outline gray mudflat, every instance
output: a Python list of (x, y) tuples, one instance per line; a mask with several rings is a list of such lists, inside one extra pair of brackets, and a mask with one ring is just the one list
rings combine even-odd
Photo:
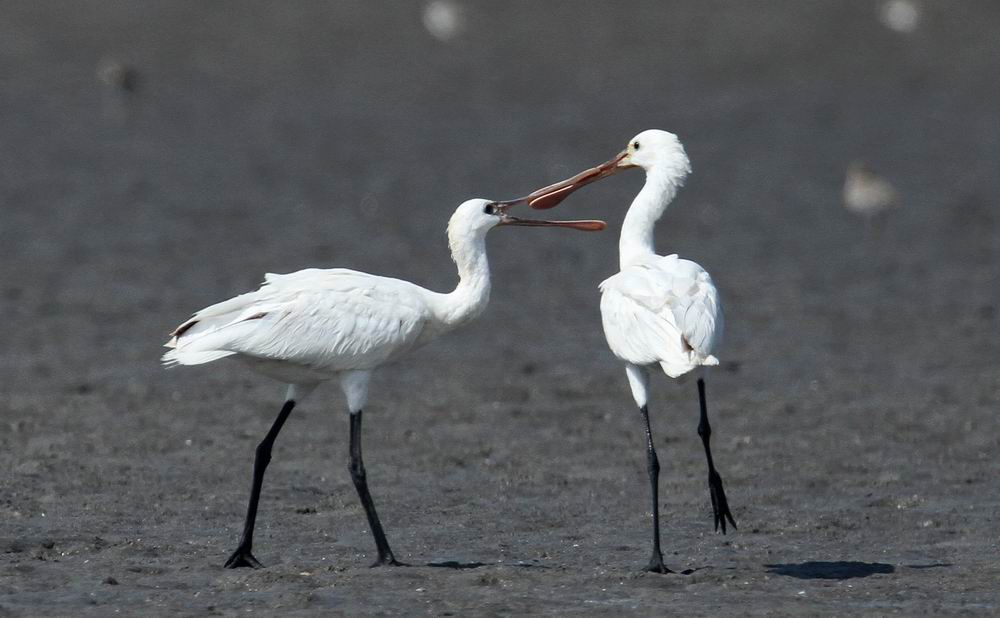
[[(914, 614), (998, 611), (998, 458), (1000, 195), (1000, 3), (926, 3), (916, 32), (896, 33), (880, 23), (876, 2), (461, 3), (464, 32), (444, 42), (422, 24), (422, 3), (4, 3), (0, 23), (0, 302), (4, 324), (0, 353), (0, 615), (219, 613), (468, 614), (579, 613), (595, 615)], [(254, 448), (280, 407), (282, 388), (233, 363), (166, 371), (157, 364), (167, 332), (197, 308), (253, 288), (265, 272), (340, 266), (398, 276), (444, 291), (455, 283), (443, 227), (454, 207), (469, 196), (512, 198), (614, 155), (634, 133), (653, 126), (676, 131), (686, 143), (695, 172), (658, 229), (659, 249), (694, 259), (710, 270), (722, 292), (728, 319), (722, 367), (708, 375), (716, 457), (740, 529), (725, 536), (713, 534), (693, 381), (657, 380), (651, 410), (663, 470), (660, 493), (667, 563), (687, 575), (645, 575), (650, 521), (642, 433), (621, 368), (603, 344), (596, 284), (617, 270), (617, 227), (643, 177), (627, 173), (579, 192), (554, 215), (608, 218), (604, 235), (526, 228), (498, 229), (489, 240), (495, 276), (492, 305), (478, 322), (378, 375), (364, 425), (369, 481), (395, 552), (410, 568), (368, 569), (374, 547), (346, 468), (348, 419), (340, 393), (328, 384), (295, 410), (278, 442), (264, 488), (255, 552), (267, 570), (222, 570), (241, 528)], [(844, 171), (858, 158), (869, 162), (901, 194), (901, 207), (867, 226), (840, 204)], [(120, 60), (136, 72), (106, 86), (94, 73), (102, 57)]]

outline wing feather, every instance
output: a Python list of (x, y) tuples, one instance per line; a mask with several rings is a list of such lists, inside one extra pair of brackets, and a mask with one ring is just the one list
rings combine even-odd
[(426, 323), (428, 312), (418, 288), (408, 282), (344, 269), (309, 269), (285, 275), (267, 274), (262, 288), (201, 310), (178, 328), (167, 346), (175, 348), (164, 357), (165, 362), (191, 364), (216, 358), (218, 354), (240, 354), (268, 360), (284, 360), (333, 371), (370, 368), (387, 361), (413, 347)]
[(601, 307), (605, 332), (613, 352), (625, 360), (641, 365), (661, 363), (670, 375), (682, 373), (697, 365), (718, 363), (712, 353), (721, 338), (723, 316), (717, 291), (708, 273), (696, 263), (671, 256), (657, 257), (627, 267), (601, 284), (602, 298)]

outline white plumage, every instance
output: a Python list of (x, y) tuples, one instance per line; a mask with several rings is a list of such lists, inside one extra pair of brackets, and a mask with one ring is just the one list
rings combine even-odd
[[(552, 208), (578, 188), (627, 168), (640, 167), (646, 171), (646, 183), (631, 205), (623, 222), (619, 245), (620, 271), (600, 284), (602, 321), (607, 341), (612, 352), (626, 363), (626, 374), (634, 399), (642, 414), (646, 431), (648, 464), (653, 506), (653, 554), (647, 569), (656, 572), (670, 572), (663, 563), (660, 545), (658, 506), (658, 482), (659, 466), (648, 418), (649, 369), (657, 367), (673, 379), (700, 367), (717, 365), (719, 361), (714, 354), (722, 335), (723, 315), (718, 293), (708, 273), (696, 263), (673, 255), (664, 257), (656, 254), (654, 246), (654, 227), (690, 171), (689, 160), (678, 138), (666, 131), (648, 130), (637, 135), (623, 152), (604, 164), (584, 171), (567, 180), (539, 190), (527, 198), (535, 208)], [(698, 431), (702, 438), (708, 462), (710, 491), (716, 527), (726, 531), (726, 520), (735, 527), (723, 489), (722, 482), (714, 467), (709, 444), (710, 427), (708, 422), (703, 379), (698, 378), (701, 419)]]
[[(239, 354), (250, 361), (279, 361), (290, 366), (279, 379), (287, 380), (295, 370), (302, 371), (296, 381), (307, 382), (330, 378), (345, 370), (369, 370), (397, 358), (417, 344), (426, 326), (435, 318), (433, 293), (406, 281), (339, 268), (335, 269), (308, 269), (284, 275), (267, 274), (260, 289), (205, 308), (179, 327), (167, 345), (173, 349), (162, 357), (166, 364), (196, 365)], [(263, 372), (268, 374), (268, 365), (261, 365)]]
[(176, 329), (165, 346), (172, 348), (161, 358), (166, 365), (200, 365), (231, 356), (242, 360), (259, 372), (289, 384), (286, 401), (271, 430), (257, 448), (252, 489), (244, 531), (238, 547), (226, 563), (226, 567), (261, 566), (251, 552), (254, 524), (263, 477), (275, 438), (295, 405), (321, 382), (338, 378), (351, 414), (350, 437), (351, 473), (379, 551), (376, 564), (396, 564), (368, 490), (361, 452), (361, 416), (373, 370), (406, 354), (411, 350), (475, 318), (486, 308), (490, 293), (490, 276), (485, 244), (486, 232), (498, 225), (546, 225), (588, 230), (603, 230), (604, 222), (592, 221), (555, 222), (524, 220), (507, 215), (508, 208), (522, 200), (500, 203), (475, 198), (460, 205), (448, 224), (449, 245), (460, 276), (458, 285), (451, 293), (437, 293), (402, 280), (345, 269), (308, 269), (284, 275), (268, 274), (259, 289), (202, 309)]
[[(174, 331), (163, 359), (165, 364), (198, 365), (232, 355), (248, 362), (259, 372), (308, 390), (320, 382), (338, 377), (345, 372), (369, 374), (372, 370), (478, 316), (487, 306), (490, 292), (489, 268), (485, 250), (486, 231), (501, 223), (506, 214), (487, 200), (469, 200), (458, 208), (448, 224), (449, 243), (459, 271), (459, 284), (452, 293), (437, 293), (403, 280), (346, 269), (307, 269), (287, 274), (267, 274), (260, 289), (201, 309)], [(361, 400), (349, 402), (351, 411), (357, 411), (365, 402)], [(485, 208), (498, 209), (494, 212), (484, 213)]]
[(701, 365), (718, 365), (718, 360), (711, 354), (722, 335), (723, 317), (717, 291), (708, 273), (696, 263), (672, 255), (664, 257), (653, 256), (632, 264), (600, 284), (602, 322), (610, 349), (618, 358), (640, 366), (659, 365), (668, 376), (677, 377)]

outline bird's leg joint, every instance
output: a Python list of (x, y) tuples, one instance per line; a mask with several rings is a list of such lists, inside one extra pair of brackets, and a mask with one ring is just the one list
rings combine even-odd
[(647, 453), (647, 466), (648, 470), (651, 475), (658, 475), (660, 470), (660, 465), (658, 461), (658, 457), (655, 450), (651, 447)]
[(700, 437), (705, 441), (709, 440), (711, 435), (711, 428), (706, 418), (703, 417), (700, 421), (698, 425), (697, 432)]

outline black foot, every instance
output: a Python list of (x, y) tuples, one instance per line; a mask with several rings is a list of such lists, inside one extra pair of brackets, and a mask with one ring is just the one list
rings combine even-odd
[(224, 565), (227, 568), (231, 569), (247, 567), (257, 569), (264, 568), (262, 564), (254, 557), (250, 551), (239, 547), (229, 558)]
[(662, 556), (654, 555), (644, 570), (650, 572), (665, 574), (673, 573), (673, 571), (666, 567), (663, 562)]
[(709, 475), (709, 483), (711, 499), (713, 509), (715, 530), (718, 531), (721, 525), (722, 534), (726, 534), (726, 523), (727, 519), (734, 529), (738, 528), (730, 511), (721, 478), (717, 472), (713, 470)]
[(395, 559), (393, 555), (383, 556), (371, 565), (371, 568), (386, 566), (394, 566), (401, 567), (410, 566), (409, 564), (400, 562)]

